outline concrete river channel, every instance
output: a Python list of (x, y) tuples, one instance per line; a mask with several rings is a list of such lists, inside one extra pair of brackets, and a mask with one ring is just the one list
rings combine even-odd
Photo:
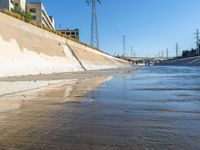
[[(153, 67), (135, 68), (121, 75), (96, 75), (92, 77), (83, 79), (69, 79), (58, 84), (53, 84), (44, 88), (37, 88), (33, 90), (25, 90), (21, 92), (14, 92), (10, 94), (5, 94), (0, 97), (0, 150), (8, 150), (50, 150), (127, 150), (200, 150), (200, 67), (161, 67), (151, 66)], [(24, 84), (24, 82), (15, 82), (14, 86), (23, 87), (19, 84)], [(1, 81), (5, 85), (14, 83), (4, 83)]]

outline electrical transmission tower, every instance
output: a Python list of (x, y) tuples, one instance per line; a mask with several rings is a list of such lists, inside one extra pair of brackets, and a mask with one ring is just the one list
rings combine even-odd
[(131, 57), (133, 57), (133, 46), (131, 46)]
[(96, 48), (99, 49), (99, 43), (98, 28), (98, 23), (97, 18), (96, 7), (97, 3), (101, 4), (101, 0), (86, 0), (86, 1), (88, 4), (89, 6), (91, 3), (92, 7), (92, 11), (91, 26), (91, 40), (90, 42), (91, 46)]
[(169, 51), (167, 47), (166, 52), (166, 57), (168, 60), (169, 56)]
[(126, 54), (126, 36), (123, 36), (123, 55), (125, 58)]
[(176, 57), (178, 57), (179, 50), (179, 46), (177, 42), (176, 45), (176, 49), (175, 47), (176, 51)]
[(162, 50), (161, 54), (162, 52), (162, 59), (164, 56), (164, 51)]
[(200, 50), (199, 46), (200, 46), (199, 36), (200, 32), (199, 34), (199, 29), (196, 29), (196, 34), (195, 32), (196, 38), (195, 36), (196, 40), (196, 43), (195, 41), (196, 45), (196, 54), (199, 55), (200, 54)]

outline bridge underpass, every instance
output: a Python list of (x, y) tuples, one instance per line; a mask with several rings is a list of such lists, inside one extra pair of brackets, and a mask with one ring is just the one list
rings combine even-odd
[(151, 65), (160, 64), (163, 62), (161, 61), (167, 60), (172, 58), (160, 57), (119, 57), (126, 60), (135, 65), (143, 65), (147, 66)]

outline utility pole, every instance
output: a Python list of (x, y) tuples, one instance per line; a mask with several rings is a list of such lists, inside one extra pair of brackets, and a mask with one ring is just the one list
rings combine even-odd
[(199, 37), (199, 33), (200, 35), (199, 30), (200, 29), (196, 29), (196, 33), (193, 33), (197, 36), (195, 37), (196, 39), (196, 43), (195, 41), (196, 45), (196, 54), (199, 55), (200, 53), (199, 44), (200, 46)]
[(168, 59), (169, 58), (168, 47), (166, 50), (166, 58)]
[(86, 0), (86, 1), (88, 4), (89, 6), (91, 2), (92, 8), (91, 23), (91, 40), (90, 42), (91, 46), (96, 48), (99, 49), (99, 42), (98, 29), (98, 25), (97, 16), (96, 9), (97, 1), (100, 5), (101, 3), (101, 1), (99, 0)]
[(131, 48), (131, 58), (133, 55), (133, 45)]
[(179, 50), (179, 46), (177, 42), (176, 45), (176, 49), (175, 47), (176, 51), (176, 57), (178, 57)]
[(61, 30), (61, 24), (59, 24), (59, 30)]
[(123, 55), (125, 58), (126, 54), (126, 36), (124, 34), (123, 39)]

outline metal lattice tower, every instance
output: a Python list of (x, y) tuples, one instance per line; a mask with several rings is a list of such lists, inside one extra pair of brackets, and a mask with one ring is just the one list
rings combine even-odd
[(200, 53), (199, 44), (200, 46), (199, 38), (200, 32), (199, 34), (199, 29), (196, 29), (196, 34), (195, 32), (196, 38), (195, 36), (196, 40), (196, 43), (195, 41), (196, 45), (196, 54), (199, 54)]
[(175, 47), (176, 51), (176, 57), (178, 57), (179, 53), (179, 46), (177, 42), (176, 45), (176, 49)]
[(92, 7), (91, 26), (91, 40), (90, 42), (91, 46), (96, 48), (99, 49), (99, 43), (98, 28), (98, 23), (97, 18), (96, 7), (97, 3), (101, 4), (101, 1), (99, 0), (86, 0), (86, 1), (88, 4), (89, 6), (91, 3)]
[(131, 57), (133, 57), (133, 46), (131, 46)]
[(169, 56), (169, 51), (167, 47), (166, 52), (166, 58), (170, 57)]
[(125, 58), (126, 54), (126, 36), (124, 34), (123, 39), (123, 55)]

